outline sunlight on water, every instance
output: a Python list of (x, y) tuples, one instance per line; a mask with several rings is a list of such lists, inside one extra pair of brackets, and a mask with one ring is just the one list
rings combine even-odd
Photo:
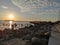
[(11, 30), (13, 22), (14, 21), (9, 21), (9, 25), (10, 23), (9, 27)]

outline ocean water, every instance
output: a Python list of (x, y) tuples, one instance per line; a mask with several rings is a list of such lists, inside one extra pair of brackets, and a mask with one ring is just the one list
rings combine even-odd
[(15, 27), (16, 29), (21, 28), (25, 28), (23, 27), (32, 25), (30, 22), (26, 21), (0, 21), (0, 30), (4, 30), (6, 27), (7, 29), (12, 27), (10, 26), (16, 24), (18, 26)]

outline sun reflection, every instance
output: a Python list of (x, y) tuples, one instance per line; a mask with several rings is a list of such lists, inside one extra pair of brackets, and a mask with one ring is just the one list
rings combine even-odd
[(10, 23), (9, 27), (11, 30), (13, 22), (14, 21), (9, 21), (9, 25)]

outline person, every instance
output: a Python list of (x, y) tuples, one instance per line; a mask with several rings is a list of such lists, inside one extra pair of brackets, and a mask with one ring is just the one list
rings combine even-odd
[(56, 25), (55, 23), (53, 27), (52, 25), (51, 31), (51, 35), (49, 39), (48, 45), (60, 45), (60, 23), (56, 23)]

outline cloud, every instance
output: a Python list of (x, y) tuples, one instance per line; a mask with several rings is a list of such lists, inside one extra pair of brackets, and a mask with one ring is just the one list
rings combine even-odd
[(53, 0), (50, 1), (46, 0), (12, 0), (13, 4), (14, 4), (20, 8), (22, 12), (26, 12), (34, 10), (39, 8), (39, 9), (43, 8), (54, 7), (58, 7), (60, 3), (57, 2)]
[(8, 9), (8, 7), (3, 5), (1, 7), (4, 9)]
[(12, 3), (17, 6), (21, 9), (21, 12), (24, 18), (24, 15), (27, 19), (28, 18), (34, 19), (41, 20), (39, 19), (44, 20), (46, 21), (47, 20), (54, 21), (58, 20), (58, 17), (59, 13), (58, 13), (60, 9), (60, 3), (55, 0), (12, 0)]
[(41, 9), (49, 8), (53, 7), (53, 9), (57, 7), (59, 7), (60, 7), (59, 4), (60, 6), (60, 3), (56, 2), (56, 0), (49, 0), (51, 1), (47, 0), (12, 0), (13, 4), (14, 4), (20, 8), (21, 10), (29, 12), (27, 11), (31, 10), (29, 11), (38, 9), (42, 10)]

